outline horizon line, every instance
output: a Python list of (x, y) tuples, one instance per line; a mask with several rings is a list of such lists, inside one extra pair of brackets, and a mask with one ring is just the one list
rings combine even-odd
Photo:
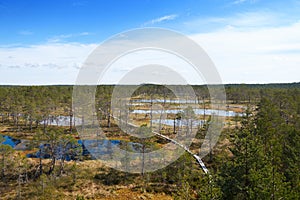
[[(163, 84), (151, 83), (133, 84), (118, 84), (108, 83), (93, 85), (95, 84), (67, 84), (55, 83), (53, 84), (0, 84), (0, 87), (17, 86), (23, 87), (30, 86), (118, 86), (116, 85), (123, 86), (130, 86), (135, 85), (133, 86), (140, 85), (162, 85), (160, 86), (167, 85), (171, 85), (186, 86), (183, 84)], [(260, 85), (285, 84), (300, 84), (300, 80), (299, 82), (277, 82), (259, 83), (233, 83), (215, 84), (185, 84), (187, 85), (194, 86), (198, 86), (217, 85)]]

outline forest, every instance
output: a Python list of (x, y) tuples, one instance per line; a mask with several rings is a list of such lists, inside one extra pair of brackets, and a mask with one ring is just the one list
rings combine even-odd
[[(152, 172), (132, 173), (119, 171), (105, 165), (91, 155), (84, 146), (88, 146), (76, 131), (75, 121), (74, 112), (72, 105), (72, 98), (73, 86), (0, 86), (0, 199), (161, 199), (287, 199), (300, 199), (300, 83), (288, 84), (231, 84), (225, 85), (227, 110), (226, 122), (216, 146), (210, 150), (209, 154), (202, 159), (210, 173), (205, 173), (190, 153), (186, 152), (175, 161), (166, 167)], [(121, 130), (112, 113), (110, 106), (114, 85), (97, 85), (95, 123), (101, 126), (106, 137), (115, 142), (124, 149), (128, 148), (128, 144), (142, 143), (141, 152), (150, 151), (160, 148), (168, 142), (163, 138), (154, 136), (147, 140), (132, 137)], [(152, 116), (152, 112), (147, 114), (155, 99), (157, 104), (161, 101), (164, 108), (171, 110), (178, 106), (171, 91), (163, 85), (156, 85), (146, 84), (139, 87), (132, 96), (131, 114), (126, 114), (139, 126), (138, 131), (142, 132), (151, 130), (145, 122)], [(190, 102), (186, 99), (186, 104), (197, 105), (204, 113), (198, 114), (195, 119), (204, 123), (185, 129), (191, 132), (192, 128), (195, 132), (195, 140), (190, 147), (191, 151), (196, 152), (204, 138), (208, 133), (211, 117), (210, 96), (206, 85), (196, 85), (192, 86), (197, 97)], [(176, 123), (187, 116), (187, 109), (180, 113), (168, 113), (167, 118), (172, 124), (162, 125), (159, 120), (160, 133), (172, 138), (179, 134), (180, 128)]]

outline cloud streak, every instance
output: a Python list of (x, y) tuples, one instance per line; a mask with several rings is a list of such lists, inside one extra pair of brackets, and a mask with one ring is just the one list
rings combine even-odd
[(74, 38), (77, 37), (88, 36), (92, 34), (93, 33), (87, 32), (82, 32), (80, 33), (64, 34), (54, 36), (48, 39), (48, 42), (53, 43), (57, 43), (62, 42), (66, 39)]
[(31, 35), (34, 33), (31, 31), (25, 30), (23, 30), (18, 32), (20, 33), (18, 34), (26, 36)]
[(240, 4), (248, 2), (250, 3), (254, 3), (258, 0), (236, 0), (231, 3), (233, 4)]
[(145, 23), (144, 22), (144, 26), (148, 25), (152, 25), (167, 21), (175, 20), (178, 16), (179, 15), (173, 14), (169, 15), (167, 15), (157, 18), (151, 20)]

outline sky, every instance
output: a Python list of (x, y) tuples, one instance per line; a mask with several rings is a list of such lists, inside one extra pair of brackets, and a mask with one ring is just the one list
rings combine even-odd
[[(65, 0), (0, 0), (0, 85), (35, 85), (74, 84), (81, 66), (93, 50), (104, 41), (114, 35), (131, 29), (149, 27), (157, 27), (170, 29), (182, 33), (199, 44), (206, 52), (214, 63), (224, 83), (279, 83), (300, 82), (300, 0), (187, 0), (183, 1), (165, 0)], [(106, 83), (116, 83), (119, 72), (124, 71), (123, 66), (116, 66), (106, 79)], [(202, 84), (200, 80), (187, 73), (186, 76), (190, 84)]]

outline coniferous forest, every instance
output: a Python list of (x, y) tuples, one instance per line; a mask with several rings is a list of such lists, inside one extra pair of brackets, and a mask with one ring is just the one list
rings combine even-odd
[[(226, 122), (216, 146), (211, 149), (210, 154), (202, 159), (209, 172), (205, 174), (192, 155), (186, 152), (178, 159), (166, 167), (152, 172), (133, 173), (123, 172), (109, 167), (93, 157), (82, 144), (84, 139), (79, 136), (74, 123), (74, 111), (72, 107), (72, 96), (73, 86), (0, 86), (0, 199), (187, 199), (300, 199), (300, 83), (294, 83), (290, 84), (245, 84), (225, 85), (227, 100), (227, 113), (232, 112), (236, 114), (226, 116)], [(110, 85), (97, 86), (95, 123), (100, 125), (109, 140), (117, 141), (118, 145), (125, 149), (132, 148), (141, 152), (150, 151), (160, 148), (168, 142), (163, 138), (155, 137), (145, 140), (135, 138), (127, 134), (119, 128), (110, 110), (111, 96), (114, 86)], [(170, 100), (175, 97), (164, 85), (143, 85), (136, 90), (132, 97), (136, 102), (128, 109), (133, 112), (127, 115), (134, 119), (140, 127), (138, 131), (145, 131), (147, 124), (142, 125), (149, 118), (148, 114), (135, 112), (135, 110), (147, 110), (149, 105), (135, 103), (141, 101), (154, 103), (153, 99), (159, 99), (166, 108), (171, 109), (178, 105)], [(191, 151), (196, 152), (208, 131), (210, 116), (210, 97), (206, 86), (193, 86), (197, 98), (190, 104), (198, 104), (204, 110), (204, 114), (199, 114), (197, 120), (204, 123), (194, 128), (196, 135), (190, 147)], [(184, 111), (176, 114), (172, 113), (167, 116), (171, 123), (163, 125), (160, 121), (158, 126), (164, 126), (160, 133), (171, 138), (179, 133), (180, 127), (175, 124), (188, 115)], [(138, 143), (143, 145), (134, 147)]]

